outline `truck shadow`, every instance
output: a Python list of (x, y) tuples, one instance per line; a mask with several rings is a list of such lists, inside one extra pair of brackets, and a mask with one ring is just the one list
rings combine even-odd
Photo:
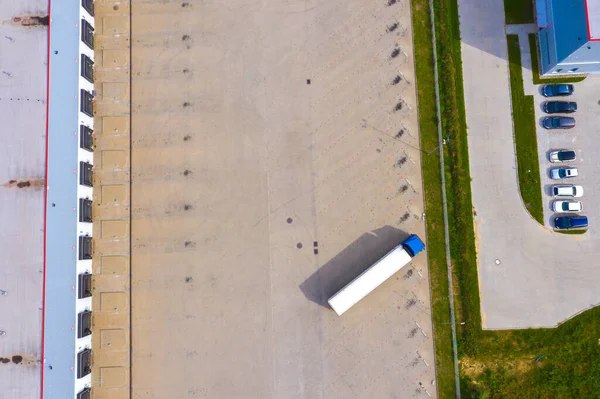
[(407, 238), (411, 234), (387, 225), (363, 234), (337, 255), (321, 267), (298, 286), (307, 299), (321, 306), (329, 308), (327, 301), (330, 297), (391, 250)]

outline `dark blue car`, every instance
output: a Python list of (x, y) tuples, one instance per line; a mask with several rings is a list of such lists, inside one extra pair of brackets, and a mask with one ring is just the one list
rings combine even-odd
[(544, 104), (543, 108), (544, 112), (549, 114), (562, 113), (573, 113), (577, 111), (577, 102), (553, 101), (549, 101)]
[(570, 117), (556, 116), (550, 116), (542, 119), (542, 124), (544, 128), (549, 129), (569, 129), (574, 128), (576, 123), (574, 118)]
[(571, 229), (584, 228), (588, 227), (588, 218), (585, 216), (562, 216), (560, 217), (556, 217), (554, 221), (555, 227), (556, 229), (567, 230)]
[(542, 89), (542, 94), (546, 97), (551, 97), (568, 96), (574, 94), (574, 86), (571, 84), (551, 84), (545, 85)]

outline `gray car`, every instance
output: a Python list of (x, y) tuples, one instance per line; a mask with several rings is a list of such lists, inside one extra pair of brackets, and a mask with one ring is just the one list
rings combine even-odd
[(553, 151), (549, 153), (549, 158), (550, 162), (555, 163), (573, 161), (576, 159), (576, 155), (575, 151), (569, 150), (556, 150), (558, 151)]
[(571, 117), (550, 116), (552, 117), (547, 117), (543, 118), (542, 123), (543, 127), (547, 129), (570, 129), (575, 127), (575, 119)]
[(573, 178), (578, 176), (578, 169), (574, 167), (557, 167), (559, 168), (554, 168), (550, 170), (550, 178), (554, 180), (559, 180), (564, 179)]

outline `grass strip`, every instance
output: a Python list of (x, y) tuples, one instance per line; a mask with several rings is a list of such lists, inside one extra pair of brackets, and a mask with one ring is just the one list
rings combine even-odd
[(540, 71), (539, 64), (539, 60), (538, 56), (539, 54), (536, 34), (533, 33), (528, 35), (531, 57), (531, 63), (533, 79), (533, 83), (537, 85), (540, 84), (546, 84), (569, 83), (575, 83), (583, 81), (587, 77), (583, 76), (579, 76), (560, 78), (541, 78), (539, 72)]
[(578, 235), (585, 234), (587, 231), (587, 229), (582, 229), (584, 230), (556, 230), (554, 231), (561, 234), (574, 235)]
[[(446, 173), (446, 187), (449, 223), (451, 259), (454, 267), (455, 279), (455, 306), (457, 323), (468, 320), (467, 324), (457, 326), (459, 354), (463, 352), (476, 341), (481, 319), (479, 308), (479, 294), (471, 193), (469, 160), (465, 112), (458, 7), (457, 0), (435, 0), (436, 32), (438, 43), (439, 76), (442, 126), (449, 138), (445, 147)], [(471, 325), (477, 328), (464, 328)]]
[(523, 203), (534, 219), (543, 225), (543, 210), (540, 175), (536, 130), (536, 125), (533, 96), (525, 95), (523, 83), (521, 60), (521, 54), (517, 35), (507, 35), (511, 93), (513, 113), (514, 132), (518, 169), (519, 186)]
[(432, 301), (432, 313), (436, 359), (437, 389), (440, 398), (456, 398), (455, 391), (451, 328), (450, 326), (446, 256), (444, 241), (444, 225), (442, 207), (441, 177), (438, 150), (436, 150), (438, 143), (436, 106), (433, 65), (433, 51), (428, 1), (412, 0), (412, 10), (416, 75), (418, 98), (418, 112), (421, 148), (423, 149), (421, 162), (424, 186), (429, 269)]
[(501, 331), (483, 331), (478, 338), (475, 353), (465, 354), (462, 359), (463, 369), (462, 381), (463, 398), (510, 398), (514, 397), (533, 398), (597, 398), (600, 391), (600, 346), (597, 341), (600, 336), (600, 308), (595, 308), (585, 312), (554, 329), (536, 329)]
[(533, 23), (534, 21), (533, 0), (504, 0), (504, 5), (506, 20), (506, 24), (524, 24)]

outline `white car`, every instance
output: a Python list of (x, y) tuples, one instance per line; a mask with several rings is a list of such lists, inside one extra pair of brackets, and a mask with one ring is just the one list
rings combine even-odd
[(553, 151), (549, 153), (549, 158), (550, 162), (554, 163), (565, 162), (573, 161), (576, 159), (576, 155), (575, 151), (571, 150), (556, 150), (558, 151)]
[(570, 200), (558, 200), (553, 202), (553, 211), (558, 213), (571, 212), (582, 212), (582, 204), (580, 201)]
[(552, 192), (553, 196), (558, 197), (582, 197), (584, 192), (582, 186), (578, 185), (554, 185), (552, 188)]
[(578, 175), (578, 169), (573, 167), (559, 167), (550, 170), (550, 178), (555, 180), (559, 180), (569, 178), (577, 177)]

